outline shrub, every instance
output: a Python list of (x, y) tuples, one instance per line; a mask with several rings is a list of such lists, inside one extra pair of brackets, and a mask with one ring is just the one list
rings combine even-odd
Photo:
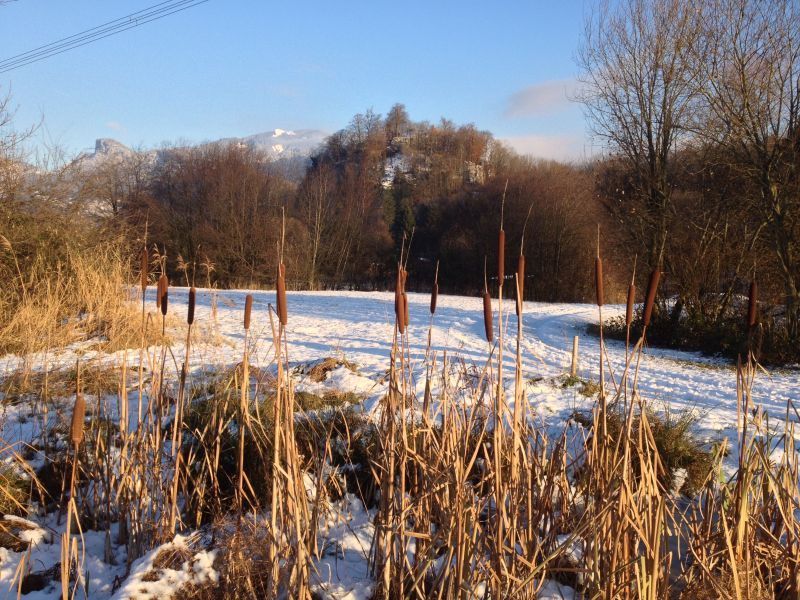
[[(693, 497), (703, 486), (713, 465), (713, 453), (694, 437), (691, 430), (699, 419), (688, 410), (677, 414), (667, 412), (663, 414), (648, 409), (647, 418), (664, 472), (661, 473), (661, 482), (667, 490), (679, 491), (688, 497)], [(625, 424), (625, 416), (619, 411), (610, 411), (607, 416), (607, 426), (609, 435), (614, 444), (618, 441)], [(571, 417), (586, 428), (593, 428), (593, 419), (591, 414), (576, 412)], [(635, 416), (632, 428), (634, 432), (638, 427), (639, 417)], [(680, 469), (685, 470), (685, 477), (681, 483), (678, 475)], [(679, 490), (673, 490), (677, 483), (681, 484)], [(638, 467), (634, 463), (634, 470), (638, 472)]]

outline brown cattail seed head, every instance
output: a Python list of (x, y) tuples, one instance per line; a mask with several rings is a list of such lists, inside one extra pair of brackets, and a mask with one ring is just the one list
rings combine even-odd
[(633, 318), (633, 310), (635, 298), (635, 288), (634, 284), (630, 284), (627, 297), (626, 308), (626, 313), (625, 320), (626, 326), (630, 326), (632, 322)]
[(505, 273), (504, 269), (505, 263), (505, 233), (503, 229), (500, 229), (498, 239), (498, 277), (499, 285), (503, 284)]
[(595, 260), (595, 271), (596, 293), (596, 303), (599, 308), (603, 306), (604, 291), (603, 284), (603, 270), (602, 259), (598, 256)]
[(160, 309), (163, 316), (166, 316), (168, 308), (168, 292), (169, 284), (167, 276), (164, 274), (162, 274), (159, 281), (160, 299)]
[(644, 328), (648, 326), (650, 322), (655, 301), (658, 286), (661, 273), (657, 267), (651, 274), (649, 280), (646, 300), (644, 310), (643, 322)]
[(749, 294), (747, 324), (750, 329), (757, 324), (758, 305), (757, 307), (758, 299), (757, 297), (758, 293), (756, 281), (752, 281), (750, 285)]
[(286, 297), (285, 270), (284, 263), (280, 263), (278, 270), (278, 274), (276, 290), (277, 304), (279, 320), (283, 326), (286, 326), (288, 322), (288, 313)]
[(77, 446), (82, 442), (84, 433), (84, 423), (86, 408), (85, 401), (83, 395), (79, 393), (76, 396), (72, 417), (70, 432), (70, 438), (73, 445)]
[(145, 292), (148, 285), (149, 265), (149, 255), (148, 251), (146, 247), (143, 247), (141, 255), (141, 288), (143, 293)]
[(191, 287), (188, 294), (188, 301), (187, 324), (192, 325), (194, 320), (196, 300), (196, 291), (195, 287)]
[(518, 258), (517, 273), (517, 279), (518, 293), (516, 297), (516, 313), (519, 318), (522, 313), (522, 303), (524, 299), (525, 264), (525, 260), (524, 255), (520, 254)]
[(432, 289), (430, 307), (430, 312), (432, 315), (435, 314), (437, 304), (438, 294), (438, 283), (434, 283)]
[(409, 313), (409, 304), (407, 294), (403, 291), (403, 302), (404, 320), (404, 324), (407, 328), (410, 322)]
[(253, 302), (253, 298), (252, 294), (247, 294), (245, 299), (244, 316), (244, 329), (249, 330), (250, 326), (252, 306)]
[(483, 305), (484, 317), (485, 331), (486, 339), (490, 344), (493, 340), (493, 320), (491, 302), (491, 297), (488, 291), (485, 291), (483, 297)]
[(404, 332), (404, 321), (405, 313), (403, 305), (404, 298), (403, 297), (403, 268), (398, 264), (395, 293), (395, 313), (398, 330), (401, 334)]
[(163, 284), (162, 278), (159, 278), (156, 285), (156, 307), (159, 311), (161, 306), (162, 292), (162, 288)]

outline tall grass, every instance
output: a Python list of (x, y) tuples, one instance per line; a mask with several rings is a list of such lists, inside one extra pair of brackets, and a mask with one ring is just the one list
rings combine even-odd
[(0, 294), (0, 354), (12, 353), (23, 356), (52, 347), (61, 347), (77, 341), (95, 340), (101, 350), (112, 352), (124, 348), (136, 348), (141, 344), (138, 314), (127, 293), (131, 269), (122, 244), (106, 243), (90, 248), (68, 248), (63, 259), (54, 264), (44, 252), (37, 253), (20, 268), (16, 248), (9, 243), (2, 250), (13, 259), (15, 273), (4, 272), (0, 261), (0, 273), (6, 282)]

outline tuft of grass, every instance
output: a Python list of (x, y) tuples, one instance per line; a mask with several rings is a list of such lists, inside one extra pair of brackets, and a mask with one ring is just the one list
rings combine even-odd
[(20, 515), (24, 514), (29, 502), (30, 498), (31, 483), (30, 478), (23, 475), (15, 465), (4, 463), (0, 463), (0, 513), (5, 514), (9, 514)]
[(568, 375), (562, 376), (560, 387), (564, 389), (575, 387), (579, 387), (578, 392), (585, 397), (590, 398), (598, 394), (601, 389), (599, 382), (582, 378), (578, 376)]
[(314, 362), (308, 365), (304, 366), (298, 368), (297, 372), (305, 375), (314, 382), (319, 383), (323, 382), (327, 378), (328, 373), (342, 366), (353, 372), (357, 372), (357, 366), (343, 358), (333, 357), (328, 357)]
[[(0, 403), (7, 405), (15, 405), (21, 402), (34, 402), (41, 399), (66, 398), (75, 394), (76, 371), (75, 367), (50, 370), (46, 373), (42, 371), (29, 371), (22, 369), (14, 372), (0, 381)], [(120, 379), (119, 370), (115, 365), (100, 364), (83, 367), (81, 371), (81, 379), (84, 392), (92, 395), (101, 396), (118, 392)]]
[[(685, 470), (686, 475), (678, 491), (688, 497), (694, 497), (705, 483), (714, 465), (714, 448), (710, 448), (696, 439), (692, 433), (692, 428), (698, 421), (698, 417), (690, 411), (684, 411), (680, 413), (661, 413), (647, 409), (647, 420), (655, 445), (656, 452), (651, 454), (651, 458), (655, 458), (656, 453), (661, 464), (665, 468), (660, 473), (660, 480), (665, 489), (673, 490), (679, 470)], [(607, 415), (607, 431), (612, 444), (616, 444), (624, 431), (625, 418), (619, 411), (610, 411)], [(591, 414), (576, 411), (571, 418), (588, 429), (593, 429), (593, 418)], [(633, 431), (639, 426), (639, 416), (633, 416)], [(638, 471), (638, 462), (634, 461), (634, 470)]]

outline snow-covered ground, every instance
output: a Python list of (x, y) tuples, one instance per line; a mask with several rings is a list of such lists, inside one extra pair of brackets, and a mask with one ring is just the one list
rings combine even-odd
[[(343, 369), (332, 374), (337, 380), (327, 384), (367, 394), (365, 409), (371, 411), (385, 390), (382, 381), (388, 367), (394, 324), (394, 294), (378, 292), (297, 292), (289, 294), (289, 362), (302, 363), (336, 355), (358, 365), (357, 375)], [(540, 416), (557, 426), (576, 409), (589, 408), (593, 400), (583, 397), (575, 387), (563, 389), (556, 379), (569, 371), (573, 336), (579, 336), (579, 375), (587, 379), (599, 380), (598, 339), (586, 333), (586, 325), (598, 321), (597, 306), (585, 304), (526, 303), (524, 312), (522, 354), (523, 374), (531, 407)], [(639, 367), (638, 388), (656, 410), (695, 410), (701, 415), (696, 433), (710, 441), (736, 437), (736, 377), (734, 365), (725, 360), (707, 357), (697, 353), (645, 348)], [(482, 366), (488, 354), (480, 297), (439, 296), (432, 331), (432, 350)], [(199, 365), (210, 362), (231, 363), (240, 360), (243, 340), (242, 315), (246, 291), (223, 291), (218, 304), (218, 325), (224, 344), (199, 350), (192, 361)], [(754, 388), (754, 400), (775, 419), (785, 416), (788, 400), (800, 400), (800, 370), (758, 373)], [(429, 295), (410, 293), (409, 351), (418, 375), (422, 375), (430, 321)], [(258, 342), (251, 362), (262, 367), (273, 362), (272, 333), (268, 307), (275, 302), (274, 292), (255, 292), (251, 333)], [(505, 384), (513, 387), (516, 322), (513, 302), (505, 301), (503, 310), (506, 325)], [(606, 344), (614, 376), (619, 379), (625, 363), (625, 343), (609, 340)], [(170, 291), (170, 312), (184, 316), (187, 291), (181, 288)], [(198, 322), (210, 323), (210, 295), (205, 291), (198, 291)], [(624, 312), (624, 306), (604, 306), (604, 318)]]
[[(289, 294), (288, 353), (293, 366), (328, 357), (340, 357), (357, 366), (354, 372), (344, 366), (332, 371), (323, 383), (313, 383), (297, 372), (297, 389), (333, 388), (362, 394), (364, 411), (373, 413), (386, 390), (385, 378), (394, 328), (393, 293), (336, 292), (297, 292)], [(598, 340), (586, 334), (586, 325), (597, 320), (597, 308), (593, 305), (528, 303), (524, 307), (522, 358), (527, 397), (534, 415), (553, 428), (562, 427), (575, 410), (589, 410), (594, 400), (580, 394), (577, 387), (563, 387), (561, 377), (569, 371), (573, 336), (580, 336), (579, 375), (586, 379), (598, 380)], [(701, 415), (695, 433), (706, 441), (735, 440), (737, 432), (736, 377), (731, 363), (691, 353), (647, 348), (642, 356), (638, 376), (638, 388), (656, 410), (695, 410)], [(410, 294), (409, 351), (421, 393), (428, 333), (432, 322), (432, 347), (440, 361), (445, 351), (450, 359), (460, 358), (481, 368), (490, 348), (485, 340), (481, 298), (439, 296), (436, 316), (431, 320), (428, 295)], [(365, 559), (371, 536), (370, 515), (356, 502), (343, 503), (341, 512), (326, 525), (331, 550), (317, 565), (319, 588), (331, 598), (365, 598), (370, 588)], [(198, 290), (196, 320), (204, 333), (192, 350), (190, 377), (199, 378), (205, 369), (236, 364), (241, 358), (244, 336), (242, 319), (246, 290), (219, 291), (216, 323), (211, 316), (211, 291)], [(753, 399), (778, 422), (785, 416), (788, 400), (800, 400), (800, 371), (787, 370), (757, 375)], [(275, 362), (269, 306), (275, 302), (274, 291), (255, 291), (250, 338), (254, 348), (249, 359), (254, 366), (268, 367)], [(125, 568), (102, 563), (103, 536), (91, 531), (87, 546), (92, 572), (92, 597), (109, 598), (114, 577), (122, 575)], [(79, 354), (83, 360), (120, 364), (123, 354), (103, 355), (85, 345), (28, 358), (28, 365), (34, 368), (71, 366)], [(50, 569), (59, 559), (59, 527), (50, 516), (38, 525), (32, 557), (38, 570)], [(30, 441), (36, 430), (23, 405), (3, 405), (2, 436), (7, 443)], [(505, 385), (513, 389), (516, 322), (513, 302), (503, 303), (507, 319)], [(0, 589), (10, 586), (22, 554), (0, 547)], [(174, 573), (176, 580), (214, 578), (209, 556), (199, 551), (195, 557), (196, 573)], [(168, 306), (176, 324), (185, 320), (187, 289), (171, 288)], [(621, 342), (608, 341), (608, 354), (615, 379), (619, 379), (625, 360), (625, 347)], [(125, 590), (140, 589), (135, 578), (145, 572), (152, 553), (133, 565), (132, 578), (120, 588), (115, 597), (156, 597), (127, 595)], [(0, 357), (0, 379), (22, 366), (22, 357)], [(184, 327), (175, 325), (173, 356), (183, 356)], [(61, 590), (57, 585), (24, 597), (58, 598)], [(546, 586), (547, 598), (561, 597), (558, 586), (551, 582)], [(617, 315), (624, 307), (606, 306), (603, 317)], [(130, 419), (136, 419), (136, 394), (131, 394)], [(152, 288), (148, 295), (148, 309), (155, 311)], [(728, 459), (728, 465), (736, 464), (735, 443)], [(130, 364), (136, 364), (136, 351), (127, 353)]]

